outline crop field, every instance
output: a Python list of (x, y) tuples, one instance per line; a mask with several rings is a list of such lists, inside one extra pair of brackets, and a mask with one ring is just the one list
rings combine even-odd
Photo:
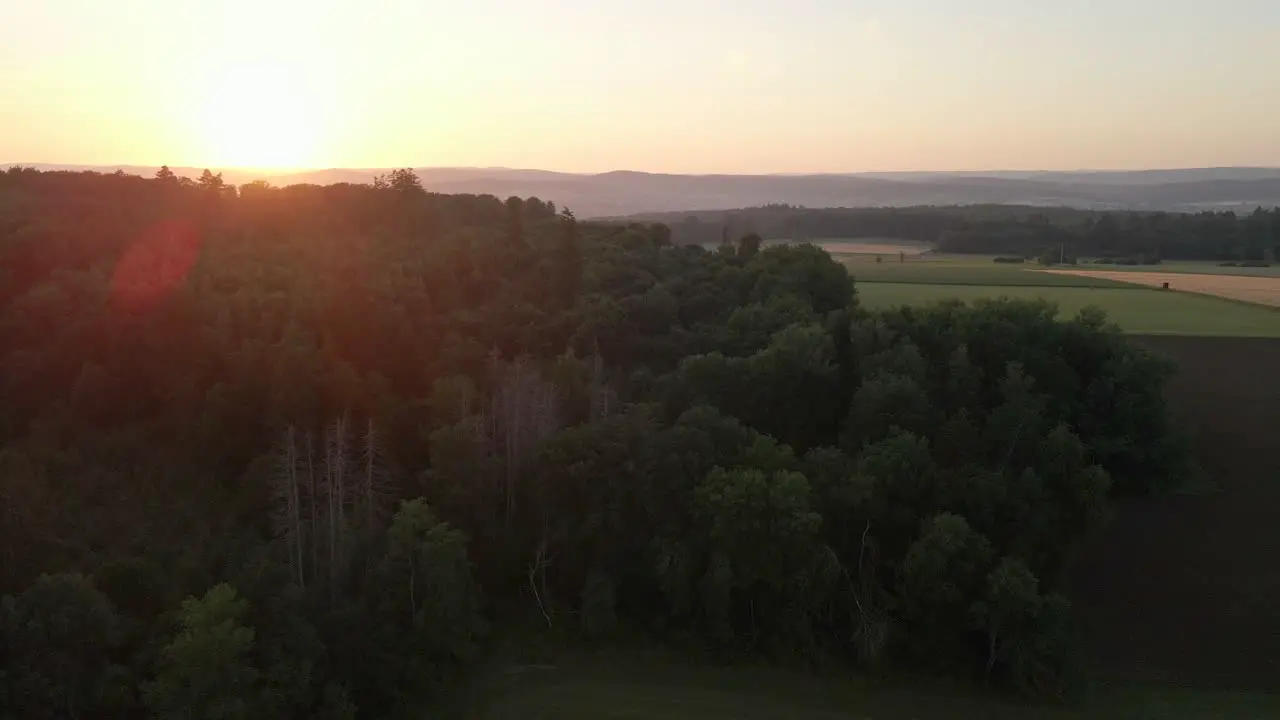
[(1086, 270), (1059, 270), (1049, 269), (1042, 272), (1059, 276), (1113, 280), (1153, 287), (1161, 287), (1166, 282), (1173, 291), (1197, 293), (1253, 303), (1280, 307), (1280, 277), (1255, 277), (1215, 274), (1173, 273), (1165, 272), (1129, 272)]
[(702, 666), (678, 659), (641, 662), (612, 656), (591, 661), (581, 660), (544, 665), (496, 668), (467, 689), (459, 704), (467, 709), (444, 715), (462, 720), (592, 720), (609, 719), (650, 720), (975, 720), (1208, 720), (1280, 717), (1280, 697), (1261, 694), (1205, 691), (1135, 684), (1098, 687), (1073, 706), (1032, 705), (931, 682), (892, 683), (833, 671), (823, 678), (779, 668)]
[(896, 259), (879, 263), (842, 258), (843, 263), (858, 283), (878, 282), (955, 285), (1092, 287), (1131, 288), (1132, 284), (1112, 279), (1082, 276), (1047, 274), (1023, 265), (1003, 265), (985, 261), (935, 259), (900, 262)]
[(1148, 272), (1154, 269), (1162, 273), (1227, 275), (1251, 277), (1271, 277), (1280, 278), (1280, 264), (1274, 264), (1269, 267), (1238, 267), (1224, 266), (1215, 262), (1187, 261), (1166, 261), (1156, 266), (1096, 265), (1099, 270), (1122, 272)]
[[(853, 275), (862, 305), (872, 309), (921, 304), (955, 298), (966, 301), (1004, 296), (1022, 299), (1042, 298), (1057, 304), (1063, 316), (1070, 316), (1088, 306), (1100, 307), (1126, 332), (1135, 334), (1252, 337), (1280, 337), (1280, 309), (1236, 301), (1264, 296), (1273, 283), (1280, 286), (1280, 279), (1184, 274), (1148, 281), (1142, 273), (1083, 270), (1079, 271), (1047, 271), (1034, 265), (995, 263), (988, 257), (929, 255), (901, 262), (884, 257), (880, 263), (862, 256), (837, 256)], [(1232, 286), (1251, 289), (1252, 296), (1242, 289), (1231, 300), (1205, 296), (1208, 289)], [(1189, 292), (1164, 291), (1157, 287), (1162, 281)]]

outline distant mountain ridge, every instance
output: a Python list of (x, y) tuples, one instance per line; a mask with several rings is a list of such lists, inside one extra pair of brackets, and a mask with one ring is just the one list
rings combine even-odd
[[(780, 203), (817, 207), (1007, 204), (1105, 209), (1139, 209), (1181, 211), (1213, 209), (1249, 210), (1280, 205), (1280, 168), (1244, 167), (1103, 171), (884, 172), (880, 173), (735, 175), (728, 174), (680, 175), (619, 170), (594, 175), (529, 169), (453, 167), (415, 167), (425, 187), (433, 192), (533, 196), (571, 208), (581, 217), (620, 217), (643, 213), (730, 209)], [(367, 183), (387, 169), (328, 169), (287, 172), (213, 168), (235, 185), (260, 179), (279, 185), (298, 184)], [(18, 164), (43, 170), (87, 170), (152, 175), (157, 167)], [(171, 167), (178, 175), (196, 177), (204, 168)]]

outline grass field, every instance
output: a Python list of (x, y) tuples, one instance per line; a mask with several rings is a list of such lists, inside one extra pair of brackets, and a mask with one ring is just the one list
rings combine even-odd
[[(1069, 316), (1089, 305), (1099, 306), (1126, 332), (1136, 334), (1259, 337), (1280, 337), (1280, 313), (1277, 309), (1188, 293), (1164, 291), (1117, 279), (1119, 273), (1095, 275), (1047, 272), (1035, 265), (993, 263), (990, 257), (929, 254), (902, 262), (886, 257), (879, 263), (866, 256), (836, 254), (836, 258), (844, 264), (855, 279), (862, 305), (873, 309), (920, 304), (955, 298), (966, 301), (1003, 296), (1022, 299), (1042, 298), (1057, 303), (1063, 315)], [(1258, 278), (1240, 278), (1241, 282), (1259, 283)], [(1204, 264), (1190, 264), (1185, 267), (1203, 268)]]
[(1024, 265), (1003, 265), (994, 263), (989, 260), (983, 261), (941, 259), (897, 261), (869, 262), (862, 259), (850, 259), (846, 256), (840, 258), (857, 282), (911, 283), (922, 284), (1006, 286), (1036, 286), (1127, 288), (1132, 284), (1115, 280), (1075, 275), (1043, 273)]
[(583, 720), (618, 719), (639, 720), (1051, 720), (1236, 720), (1280, 717), (1280, 696), (1204, 691), (1157, 686), (1126, 685), (1098, 688), (1072, 707), (1029, 704), (933, 683), (894, 683), (866, 680), (851, 675), (818, 677), (796, 671), (754, 667), (719, 668), (682, 661), (642, 662), (612, 659), (496, 669), (467, 689), (447, 717), (469, 720)]

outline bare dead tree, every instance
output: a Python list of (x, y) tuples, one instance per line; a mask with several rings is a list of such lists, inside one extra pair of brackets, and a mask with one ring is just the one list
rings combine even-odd
[(333, 477), (332, 492), (336, 499), (338, 539), (337, 545), (340, 554), (345, 547), (343, 534), (346, 527), (346, 507), (349, 502), (348, 471), (352, 463), (348, 440), (347, 417), (345, 414), (333, 421), (330, 427), (330, 445), (333, 449), (332, 464)]
[(319, 510), (316, 482), (314, 438), (309, 432), (306, 437), (306, 456), (308, 496), (307, 501), (310, 526), (310, 534), (309, 543), (311, 547), (312, 565), (312, 579), (318, 579), (320, 570), (319, 563), (319, 535), (318, 530)]
[[(870, 521), (868, 521), (861, 536), (857, 569), (858, 578), (856, 582), (850, 579), (854, 599), (859, 616), (857, 628), (854, 635), (860, 659), (864, 662), (875, 662), (880, 656), (887, 642), (892, 623), (892, 619), (885, 609), (872, 601), (874, 581), (872, 577), (875, 571), (864, 566), (864, 560), (868, 550), (868, 536), (871, 529)], [(845, 574), (848, 579), (847, 569)]]
[(550, 562), (546, 554), (547, 542), (543, 540), (538, 546), (533, 561), (529, 563), (527, 570), (529, 585), (539, 609), (549, 627), (553, 625), (552, 617), (543, 598), (547, 595), (546, 582), (546, 569)]
[(515, 360), (504, 375), (499, 395), (504, 426), (504, 444), (506, 460), (505, 504), (504, 523), (508, 528), (514, 511), (514, 493), (521, 455), (522, 423), (526, 388), (523, 380), (524, 360), (521, 356)]
[(345, 421), (340, 418), (326, 427), (322, 438), (324, 451), (321, 461), (322, 477), (321, 487), (324, 497), (325, 518), (327, 527), (327, 538), (326, 578), (329, 586), (331, 602), (336, 600), (342, 544), (341, 540), (344, 517), (343, 509), (346, 502), (344, 490), (345, 471), (348, 460), (345, 453)]
[(352, 533), (374, 533), (382, 526), (389, 497), (389, 479), (380, 437), (372, 420), (367, 421), (355, 443), (350, 438), (348, 419), (344, 416), (325, 426), (318, 441), (312, 433), (301, 434), (293, 426), (287, 429), (276, 451), (277, 470), (271, 482), (276, 501), (272, 519), (275, 530), (287, 551), (291, 572), (300, 584), (327, 582), (331, 600), (335, 600), (352, 558)]
[(592, 357), (592, 372), (589, 389), (590, 407), (590, 417), (593, 421), (608, 417), (611, 413), (613, 406), (613, 391), (608, 385), (606, 379), (603, 359), (599, 352), (597, 347)]
[(562, 427), (560, 407), (561, 401), (561, 390), (553, 383), (544, 381), (537, 384), (534, 390), (534, 396), (530, 405), (531, 416), (529, 426), (531, 438), (535, 443), (540, 443), (548, 438)]
[(492, 393), (489, 404), (489, 412), (482, 422), (488, 435), (480, 445), (489, 449), (490, 456), (501, 459), (503, 466), (500, 478), (494, 478), (500, 484), (505, 528), (510, 526), (519, 492), (518, 483), (529, 459), (539, 444), (562, 426), (559, 407), (559, 389), (545, 378), (522, 356), (504, 364), (491, 355), (490, 369)]
[(361, 440), (360, 471), (357, 493), (365, 532), (372, 532), (382, 519), (389, 495), (387, 490), (388, 480), (384, 450), (372, 419), (369, 419)]
[(291, 573), (300, 586), (306, 586), (303, 571), (302, 552), (304, 541), (301, 520), (301, 506), (302, 500), (299, 485), (299, 474), (300, 454), (295, 427), (289, 426), (274, 452), (275, 470), (270, 480), (273, 499), (272, 526), (274, 535), (283, 545)]

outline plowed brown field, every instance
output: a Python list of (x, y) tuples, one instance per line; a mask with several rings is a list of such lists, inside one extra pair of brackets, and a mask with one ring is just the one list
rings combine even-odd
[(1096, 668), (1111, 677), (1280, 692), (1280, 494), (1280, 374), (1280, 339), (1149, 336), (1133, 339), (1178, 361), (1181, 371), (1169, 389), (1171, 402), (1189, 432), (1201, 467), (1221, 491), (1210, 495), (1128, 500), (1120, 504), (1112, 521), (1086, 543), (1071, 565), (1071, 595), (1088, 636), (1087, 644)]
[(1280, 307), (1280, 278), (1181, 273), (1170, 273), (1135, 271), (1071, 270), (1042, 270), (1046, 273), (1082, 276), (1156, 287), (1168, 282), (1170, 290), (1212, 295), (1229, 299)]

